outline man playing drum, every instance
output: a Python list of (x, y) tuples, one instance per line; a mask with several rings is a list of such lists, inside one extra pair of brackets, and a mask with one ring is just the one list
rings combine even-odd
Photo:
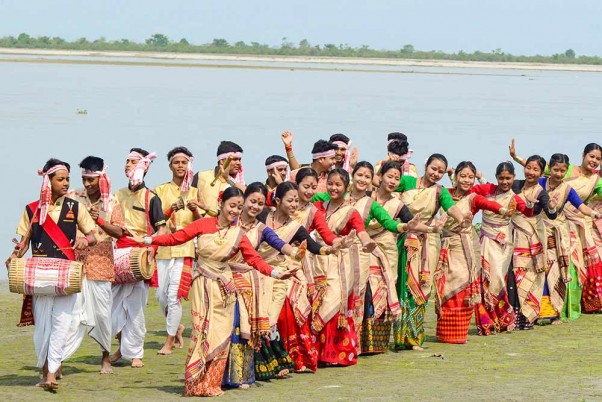
[[(166, 318), (167, 339), (164, 345), (156, 354), (163, 355), (170, 355), (174, 346), (181, 349), (183, 345), (183, 338), (182, 334), (185, 327), (180, 324), (182, 313), (181, 297), (187, 300), (192, 280), (192, 266), (195, 255), (195, 245), (193, 240), (178, 246), (159, 247), (157, 257), (158, 283), (159, 287), (156, 294), (161, 311)], [(155, 192), (159, 197), (165, 209), (165, 215), (168, 229), (172, 232), (179, 230), (201, 217), (198, 196), (198, 188), (191, 186), (194, 173), (192, 165), (194, 155), (185, 147), (176, 147), (168, 152), (167, 157), (172, 175), (172, 181), (155, 187)]]
[[(132, 148), (127, 158), (125, 166), (125, 173), (129, 180), (129, 186), (118, 190), (115, 195), (119, 202), (124, 216), (124, 230), (126, 235), (150, 235), (155, 232), (166, 233), (164, 214), (160, 198), (146, 187), (144, 178), (152, 161), (156, 156), (140, 148)], [(110, 357), (112, 364), (123, 357), (131, 360), (132, 367), (143, 367), (144, 339), (146, 332), (144, 310), (147, 302), (148, 290), (149, 285), (145, 281), (139, 280), (131, 283), (114, 283), (112, 288), (113, 298), (113, 304), (111, 314), (113, 335), (117, 336), (120, 342), (120, 348)], [(137, 247), (124, 236), (118, 240), (116, 245), (117, 249), (125, 249), (133, 255), (135, 250), (130, 247)], [(116, 263), (124, 250), (115, 250)]]
[[(17, 234), (21, 235), (21, 240), (8, 260), (7, 265), (15, 258), (20, 258), (26, 253), (31, 242), (32, 260), (24, 266), (34, 271), (28, 273), (27, 277), (36, 277), (35, 261), (46, 261), (46, 272), (64, 272), (75, 259), (74, 249), (82, 249), (97, 243), (94, 234), (95, 224), (87, 210), (75, 200), (66, 197), (69, 187), (69, 179), (70, 165), (57, 159), (49, 159), (39, 174), (44, 177), (39, 200), (27, 205), (17, 228)], [(73, 318), (72, 313), (76, 299), (76, 294), (62, 295), (35, 295), (32, 302), (30, 295), (25, 297), (20, 325), (31, 325), (35, 323), (34, 336), (34, 345), (38, 360), (37, 366), (43, 369), (42, 381), (36, 385), (49, 389), (58, 389), (57, 375), (63, 360), (68, 357), (65, 352), (66, 346), (66, 336)], [(71, 275), (57, 274), (54, 279), (57, 288), (64, 288), (66, 284), (60, 283)], [(45, 285), (50, 279), (46, 274), (42, 281)], [(81, 237), (75, 236), (78, 230), (86, 235)], [(29, 309), (33, 308), (33, 317)]]
[(119, 239), (123, 234), (123, 215), (116, 197), (111, 194), (110, 181), (106, 173), (106, 166), (103, 159), (95, 156), (88, 156), (78, 165), (82, 170), (82, 180), (84, 188), (69, 192), (68, 197), (77, 201), (89, 211), (96, 224), (94, 232), (98, 241), (97, 245), (76, 252), (76, 258), (84, 263), (85, 278), (82, 285), (82, 293), (78, 294), (75, 310), (83, 313), (84, 320), (75, 319), (68, 345), (75, 351), (80, 346), (88, 326), (88, 334), (101, 346), (102, 351), (101, 374), (111, 374), (112, 370), (109, 355), (111, 347), (111, 317), (112, 293), (111, 285), (115, 277), (113, 247), (113, 238)]

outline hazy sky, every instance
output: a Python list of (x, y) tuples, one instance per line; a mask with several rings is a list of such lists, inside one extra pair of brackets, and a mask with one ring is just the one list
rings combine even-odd
[(37, 0), (0, 0), (0, 36), (15, 35), (24, 32), (34, 35), (60, 36), (72, 40), (80, 37), (95, 38), (103, 36), (109, 40), (125, 38), (142, 41), (154, 33), (163, 33), (175, 40), (185, 37), (192, 43), (208, 43), (214, 38), (224, 38), (231, 42), (242, 40), (279, 45), (284, 37), (295, 43), (305, 38), (314, 44), (333, 43), (346, 43), (352, 46), (368, 45), (377, 49), (399, 49), (405, 44), (413, 44), (417, 49), (452, 51), (490, 51), (497, 48), (515, 54), (553, 54), (571, 48), (579, 54), (602, 55), (602, 0), (417, 0), (413, 1), (403, 0), (278, 0), (251, 1), (231, 0), (126, 0)]

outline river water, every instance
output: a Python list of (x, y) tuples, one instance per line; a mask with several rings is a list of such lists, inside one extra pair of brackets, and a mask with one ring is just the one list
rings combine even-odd
[[(463, 160), (472, 160), (488, 179), (494, 179), (495, 165), (508, 158), (508, 143), (515, 136), (520, 155), (540, 154), (547, 158), (556, 151), (568, 154), (573, 162), (578, 163), (585, 143), (602, 141), (599, 134), (602, 124), (602, 74), (587, 72), (561, 72), (357, 66), (351, 67), (320, 65), (321, 70), (305, 70), (309, 65), (229, 63), (200, 66), (176, 67), (148, 60), (145, 66), (49, 63), (32, 58), (27, 62), (9, 62), (0, 56), (0, 129), (2, 136), (1, 159), (4, 218), (0, 227), (0, 257), (8, 256), (12, 247), (10, 242), (25, 204), (38, 198), (40, 179), (36, 173), (50, 156), (62, 159), (76, 167), (80, 160), (91, 154), (103, 157), (108, 165), (114, 189), (127, 185), (122, 166), (130, 147), (141, 147), (160, 154), (147, 175), (147, 185), (155, 186), (171, 179), (165, 155), (174, 146), (186, 145), (196, 156), (195, 167), (203, 170), (215, 166), (216, 147), (221, 140), (233, 140), (245, 149), (244, 163), (247, 182), (266, 179), (262, 166), (267, 155), (285, 153), (278, 135), (287, 128), (295, 133), (294, 149), (299, 160), (308, 162), (312, 143), (337, 132), (346, 133), (360, 150), (360, 159), (375, 162), (386, 155), (386, 134), (394, 130), (406, 133), (415, 152), (413, 161), (421, 171), (426, 157), (435, 152), (446, 154), (452, 166)], [(81, 186), (77, 167), (72, 174), (72, 186)], [(264, 69), (271, 65), (282, 69)], [(2, 268), (0, 278), (7, 277)]]

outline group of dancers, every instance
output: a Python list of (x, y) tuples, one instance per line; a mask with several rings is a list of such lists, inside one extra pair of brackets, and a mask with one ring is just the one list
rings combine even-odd
[[(8, 261), (24, 257), (30, 247), (33, 257), (54, 257), (58, 263), (78, 260), (84, 263), (84, 278), (80, 294), (24, 297), (20, 326), (34, 324), (34, 346), (42, 372), (41, 388), (57, 389), (63, 363), (77, 350), (87, 332), (102, 348), (101, 374), (112, 373), (111, 363), (129, 358), (132, 367), (144, 366), (145, 310), (150, 286), (158, 286), (156, 295), (166, 322), (167, 337), (158, 354), (166, 355), (185, 344), (182, 299), (191, 301), (191, 333), (185, 365), (185, 396), (217, 396), (227, 387), (245, 387), (257, 380), (286, 377), (290, 372), (315, 372), (320, 366), (354, 366), (359, 356), (386, 352), (389, 348), (423, 350), (425, 309), (433, 290), (437, 317), (438, 342), (465, 344), (473, 313), (479, 336), (532, 327), (537, 320), (555, 323), (578, 318), (581, 313), (602, 312), (602, 180), (599, 174), (602, 148), (593, 142), (585, 147), (580, 165), (570, 164), (568, 155), (555, 154), (547, 161), (537, 154), (526, 159), (517, 156), (513, 139), (509, 155), (524, 168), (524, 180), (517, 180), (514, 164), (505, 160), (497, 166), (494, 183), (489, 183), (469, 160), (450, 168), (444, 154), (430, 155), (420, 176), (412, 160), (407, 136), (398, 132), (388, 134), (385, 157), (374, 165), (360, 159), (348, 136), (337, 134), (313, 144), (311, 164), (301, 166), (292, 150), (293, 133), (283, 132), (286, 156), (272, 155), (265, 160), (266, 180), (245, 184), (242, 147), (228, 140), (219, 143), (216, 167), (194, 174), (192, 151), (180, 146), (166, 153), (173, 180), (150, 190), (143, 181), (156, 155), (141, 148), (132, 148), (124, 161), (128, 186), (113, 193), (103, 158), (90, 155), (80, 162), (83, 189), (70, 191), (70, 164), (51, 158), (39, 172), (43, 179), (40, 199), (26, 206), (16, 231), (21, 237)], [(156, 276), (151, 280), (114, 284), (116, 261), (136, 249), (144, 249), (149, 263), (156, 264)], [(447, 189), (438, 183), (448, 173), (453, 186)], [(472, 225), (476, 212), (483, 211), (480, 229)], [(119, 348), (111, 355), (111, 339), (117, 337)]]

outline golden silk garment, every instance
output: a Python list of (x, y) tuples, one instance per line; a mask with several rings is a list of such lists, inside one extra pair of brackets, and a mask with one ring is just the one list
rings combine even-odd
[[(555, 220), (548, 219), (547, 216), (543, 216), (546, 231), (547, 241), (547, 248), (546, 257), (548, 265), (548, 269), (546, 275), (546, 281), (548, 286), (550, 302), (554, 309), (559, 315), (562, 310), (566, 291), (566, 285), (569, 275), (569, 257), (571, 253), (571, 240), (569, 224), (565, 217), (564, 210), (560, 210)], [(559, 209), (572, 204), (566, 204), (571, 187), (564, 182), (553, 190), (549, 189), (549, 181), (548, 179), (546, 189), (550, 198), (557, 197)], [(577, 281), (579, 279), (575, 278), (573, 280)]]
[[(312, 324), (312, 330), (316, 333), (320, 332), (326, 323), (330, 321), (336, 314), (340, 312), (338, 328), (347, 328), (346, 317), (348, 311), (356, 306), (348, 306), (348, 298), (353, 293), (357, 302), (359, 302), (359, 250), (355, 242), (350, 248), (340, 250), (336, 253), (329, 255), (312, 255), (312, 272), (319, 295), (315, 301), (312, 309), (314, 313)], [(329, 216), (327, 214), (327, 223), (332, 232), (338, 235), (343, 231), (355, 209), (348, 205), (342, 205)], [(320, 235), (316, 233), (316, 240), (320, 245), (326, 246)], [(327, 211), (328, 201), (324, 205)]]
[[(401, 313), (397, 292), (395, 287), (398, 276), (397, 268), (399, 255), (397, 245), (397, 233), (393, 233), (385, 229), (376, 219), (372, 219), (366, 227), (367, 234), (376, 242), (377, 247), (369, 256), (369, 265), (370, 273), (368, 279), (372, 293), (372, 301), (374, 309), (374, 317), (378, 318), (388, 309), (395, 318)], [(398, 197), (394, 196), (385, 202), (382, 206), (391, 217), (398, 216), (404, 205)]]
[(220, 176), (212, 187), (211, 184), (215, 177), (215, 169), (198, 172), (197, 177), (197, 186), (200, 201), (209, 209), (207, 210), (200, 210), (202, 216), (216, 216), (218, 209), (218, 200), (220, 193), (231, 186)]
[[(268, 314), (270, 326), (276, 325), (281, 310), (283, 306), (289, 290), (289, 286), (292, 281), (275, 279), (270, 277), (262, 277), (264, 291), (269, 302)], [(273, 267), (284, 271), (287, 270), (292, 263), (290, 258), (281, 254), (280, 251), (274, 249), (266, 243), (262, 243), (258, 251), (264, 260)], [(291, 242), (297, 231), (302, 226), (299, 222), (293, 220), (277, 229), (272, 229), (287, 245)], [(310, 308), (308, 301), (304, 309), (304, 313), (309, 314)], [(271, 212), (265, 222), (270, 222), (270, 217), (273, 217), (273, 212)], [(294, 308), (300, 306), (292, 306)]]
[[(405, 268), (408, 275), (407, 285), (417, 305), (421, 305), (427, 302), (430, 296), (432, 284), (431, 275), (435, 272), (439, 258), (440, 242), (439, 234), (433, 233), (425, 233), (408, 232), (404, 245), (407, 251), (407, 263)], [(413, 215), (421, 213), (421, 222), (427, 225), (431, 224), (439, 208), (439, 197), (441, 189), (441, 185), (434, 185), (427, 188), (418, 188), (404, 191), (401, 195), (401, 200), (408, 208)]]
[[(270, 328), (268, 314), (270, 300), (267, 301), (264, 293), (263, 278), (266, 277), (254, 269), (245, 262), (239, 251), (229, 262), (232, 271), (237, 294), (239, 305), (241, 337), (249, 341), (252, 346), (258, 347), (262, 338), (270, 335)], [(245, 234), (254, 248), (258, 248), (265, 225), (258, 221), (255, 226), (248, 230)]]
[[(566, 204), (564, 210), (564, 214), (566, 218), (570, 223), (570, 229), (572, 234), (571, 253), (571, 261), (575, 266), (579, 277), (577, 278), (581, 287), (584, 284), (587, 276), (587, 263), (592, 264), (596, 262), (591, 260), (599, 261), (599, 257), (593, 235), (593, 222), (592, 218), (583, 214), (571, 204)], [(595, 186), (599, 179), (598, 175), (585, 176), (581, 175), (574, 178), (566, 179), (565, 182), (573, 188), (577, 193), (582, 201), (586, 202), (592, 196)]]
[[(442, 305), (453, 297), (470, 287), (475, 287), (467, 294), (468, 300), (464, 300), (467, 307), (478, 303), (479, 295), (475, 285), (478, 279), (480, 264), (475, 254), (474, 233), (473, 227), (462, 228), (460, 223), (450, 217), (446, 221), (441, 237), (441, 252), (435, 277), (436, 289), (436, 308), (438, 315)], [(470, 194), (455, 203), (456, 207), (464, 214), (472, 211), (472, 204), (476, 194)]]
[[(168, 208), (175, 203), (181, 198), (185, 204), (191, 200), (197, 200), (198, 196), (198, 189), (192, 186), (184, 195), (181, 191), (180, 186), (171, 181), (167, 183), (157, 186), (154, 191), (161, 200), (162, 204), (164, 210)], [(193, 240), (184, 244), (168, 247), (159, 247), (156, 259), (166, 259), (186, 257), (194, 257), (195, 248)], [(195, 220), (193, 212), (186, 208), (173, 212), (167, 222), (168, 228), (173, 232), (183, 228)]]
[[(544, 211), (533, 217), (527, 217), (518, 211), (511, 219), (514, 230), (513, 268), (515, 276), (518, 296), (521, 312), (531, 324), (539, 317), (544, 287), (545, 273), (548, 267), (546, 258), (547, 248), (547, 239), (545, 226), (543, 218)], [(536, 199), (543, 189), (539, 184), (528, 190)], [(519, 197), (526, 201), (526, 194), (522, 191)]]
[[(240, 228), (231, 227), (226, 234), (221, 237), (220, 233), (204, 234), (197, 238), (197, 263), (190, 292), (193, 330), (186, 360), (185, 383), (185, 395), (197, 395), (205, 393), (203, 380), (205, 376), (219, 377), (217, 388), (221, 385), (225, 365), (215, 364), (214, 359), (226, 359), (233, 327), (234, 307), (236, 296), (232, 273), (228, 261), (238, 250), (238, 245), (244, 234)], [(208, 366), (221, 370), (221, 376), (206, 371)]]
[[(483, 297), (485, 305), (488, 310), (492, 311), (499, 301), (499, 295), (506, 292), (506, 275), (512, 260), (513, 250), (513, 246), (511, 234), (510, 218), (496, 214), (494, 212), (484, 210), (483, 214), (480, 237), (481, 249), (481, 260), (483, 289), (484, 293)], [(504, 193), (488, 196), (487, 198), (500, 204), (503, 208), (507, 208), (515, 195), (511, 190)]]

